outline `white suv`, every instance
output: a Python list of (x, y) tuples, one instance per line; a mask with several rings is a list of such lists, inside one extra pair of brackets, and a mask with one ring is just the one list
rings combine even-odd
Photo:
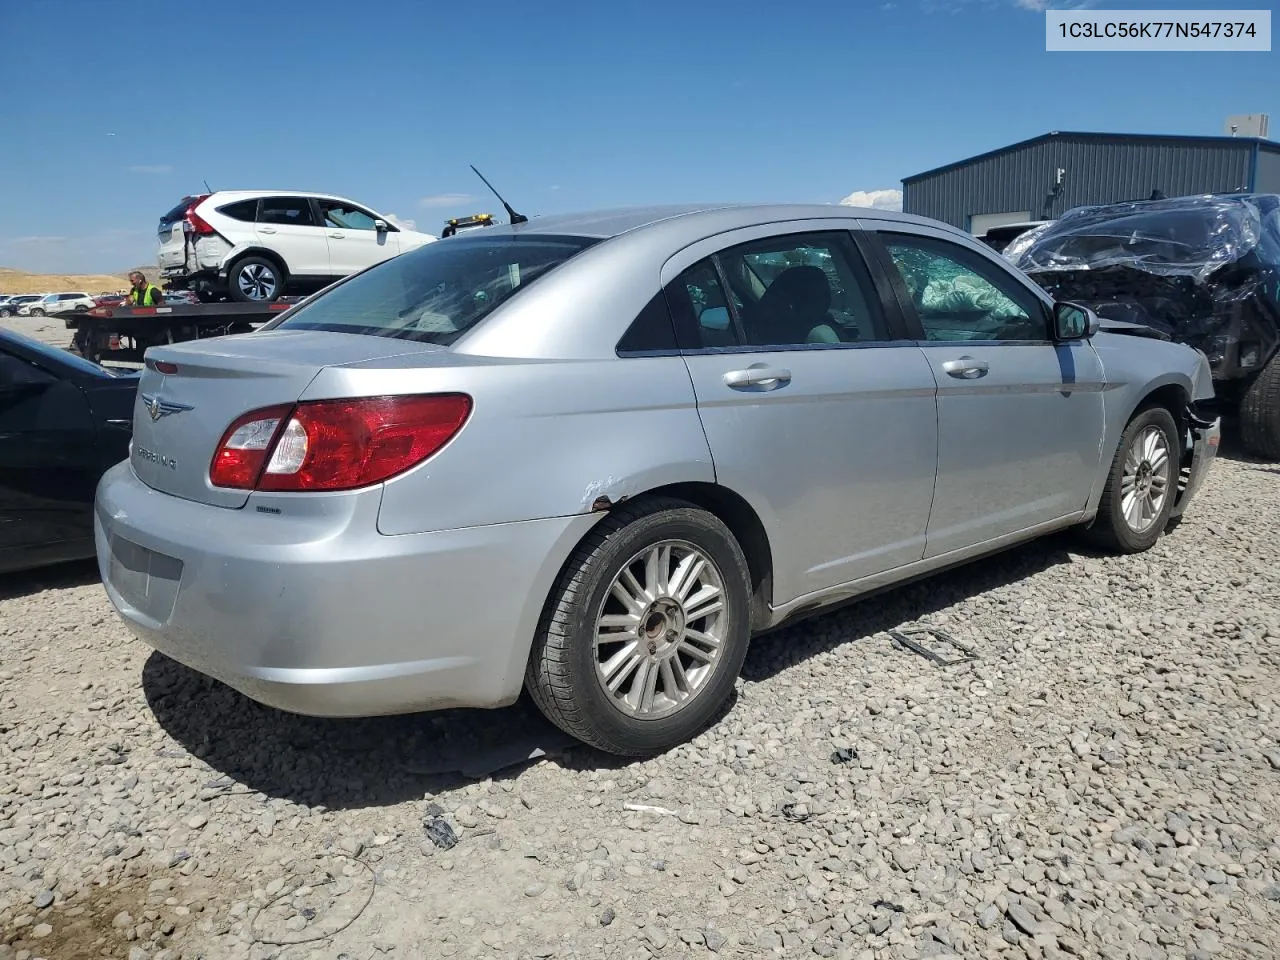
[(18, 309), (18, 315), (38, 316), (90, 309), (96, 305), (95, 299), (85, 292), (59, 292), (50, 293), (22, 305)]
[(271, 302), (288, 293), (310, 293), (340, 278), (438, 239), (432, 235), (398, 228), (384, 216), (344, 198), (330, 195), (287, 191), (222, 191), (186, 198), (162, 217), (159, 227), (159, 263), (162, 281), (171, 289), (191, 289), (206, 303), (227, 296), (234, 300)]

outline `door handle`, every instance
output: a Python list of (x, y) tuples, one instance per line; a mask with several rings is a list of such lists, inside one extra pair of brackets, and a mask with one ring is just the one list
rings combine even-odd
[(260, 227), (259, 232), (267, 234), (274, 234), (277, 232), (275, 228), (269, 227)]
[(336, 232), (332, 232), (327, 235), (332, 238), (340, 239), (345, 237), (345, 233)]
[(946, 361), (942, 363), (943, 370), (952, 377), (963, 379), (975, 379), (986, 375), (988, 371), (988, 364), (984, 361), (980, 361), (966, 355), (954, 360)]
[(773, 389), (783, 386), (791, 381), (791, 373), (788, 369), (771, 367), (763, 364), (757, 364), (745, 369), (730, 371), (724, 374), (723, 381), (732, 388), (762, 387), (766, 389)]

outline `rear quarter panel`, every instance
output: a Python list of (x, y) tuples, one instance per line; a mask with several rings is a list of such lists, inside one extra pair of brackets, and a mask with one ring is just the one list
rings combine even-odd
[(599, 496), (618, 501), (663, 484), (693, 481), (714, 482), (715, 474), (686, 368), (679, 356), (565, 360), (520, 360), (449, 354), (432, 358), (431, 367), (409, 357), (325, 369), (307, 388), (302, 399), (406, 392), (461, 391), (473, 396), (473, 411), (460, 433), (427, 462), (385, 483), (378, 521), (379, 532), (394, 535), (588, 513)]

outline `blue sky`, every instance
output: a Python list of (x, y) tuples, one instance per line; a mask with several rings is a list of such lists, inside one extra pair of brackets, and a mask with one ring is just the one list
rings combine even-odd
[[(436, 234), (446, 216), (500, 209), (466, 165), (475, 164), (526, 216), (632, 203), (733, 200), (838, 201), (855, 191), (896, 190), (904, 176), (1053, 129), (1219, 135), (1227, 114), (1268, 112), (1280, 124), (1280, 61), (1270, 53), (1046, 53), (1044, 0), (807, 0), (803, 3), (645, 0), (355, 3), (351, 0), (220, 0), (212, 4), (166, 0), (0, 0), (0, 31), (7, 39), (0, 111), (0, 265), (45, 271), (114, 271), (155, 260), (155, 223), (184, 195), (212, 187), (312, 189), (340, 193)], [(1095, 9), (1263, 7), (1263, 3), (1097, 0)]]

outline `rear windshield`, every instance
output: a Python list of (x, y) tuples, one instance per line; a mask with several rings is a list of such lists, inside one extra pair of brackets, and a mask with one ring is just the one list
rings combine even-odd
[(559, 236), (457, 236), (432, 242), (416, 250), (392, 258), (353, 277), (260, 329), (305, 329), (385, 336), (448, 345), (520, 290), (599, 240), (595, 238)]
[(191, 202), (191, 198), (184, 198), (179, 204), (164, 214), (159, 221), (162, 223), (173, 223), (183, 219), (187, 208)]

